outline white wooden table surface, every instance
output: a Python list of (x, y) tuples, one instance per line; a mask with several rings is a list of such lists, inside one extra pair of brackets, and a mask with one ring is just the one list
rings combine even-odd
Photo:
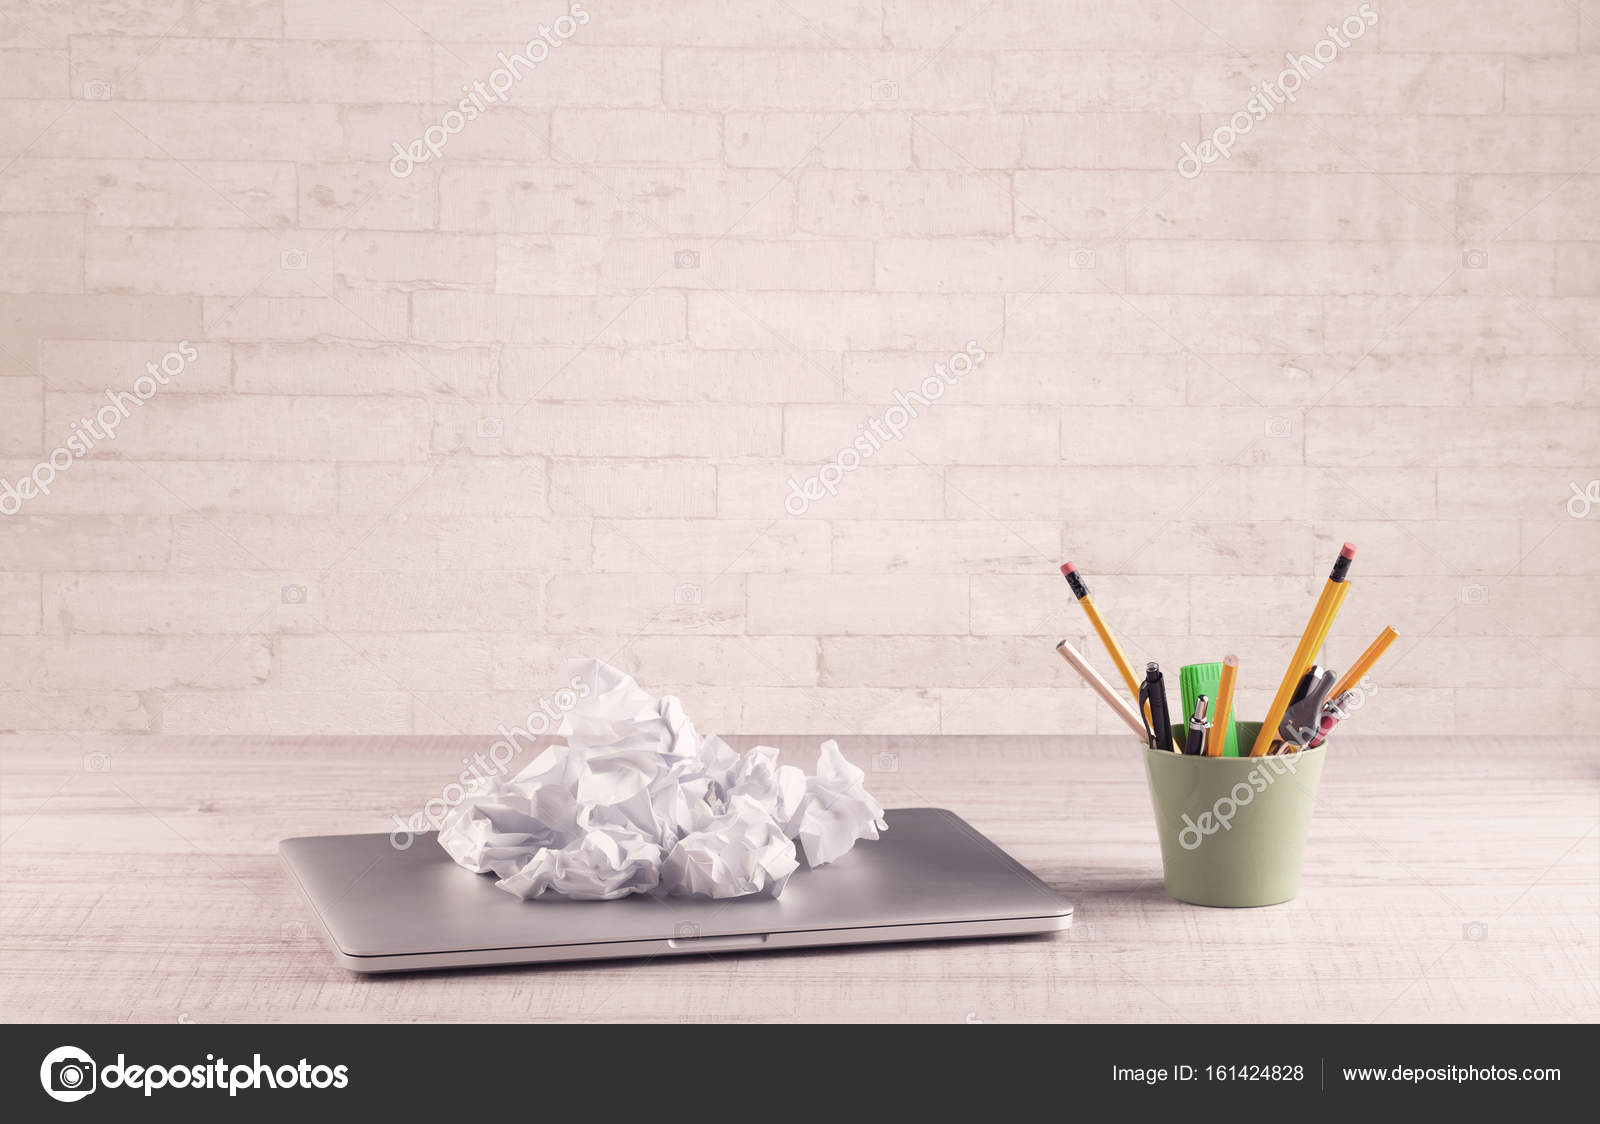
[[(1297, 901), (1265, 910), (1196, 909), (1166, 898), (1139, 750), (1127, 739), (1100, 737), (843, 738), (842, 747), (859, 764), (883, 754), (868, 781), (885, 805), (951, 807), (1077, 904), (1076, 927), (1054, 937), (367, 977), (337, 969), (275, 853), (280, 837), (387, 830), (390, 811), (420, 807), (488, 738), (43, 738), (0, 736), (0, 1017), (8, 1021), (633, 1020), (1229, 1021), (1600, 1020), (1600, 738), (1340, 738), (1331, 744)], [(809, 767), (819, 738), (766, 739)]]

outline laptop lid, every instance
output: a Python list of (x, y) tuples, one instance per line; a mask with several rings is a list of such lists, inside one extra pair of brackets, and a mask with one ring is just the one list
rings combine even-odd
[(386, 834), (305, 837), (282, 840), (279, 853), (314, 909), (341, 964), (360, 972), (906, 940), (1038, 933), (1069, 926), (1071, 906), (986, 838), (948, 810), (924, 808), (887, 811), (888, 829), (878, 841), (863, 841), (835, 863), (794, 873), (780, 898), (702, 899), (634, 896), (606, 903), (544, 898), (525, 902), (495, 887), (493, 875), (474, 875), (454, 863), (429, 832), (417, 835), (409, 849), (396, 849)]

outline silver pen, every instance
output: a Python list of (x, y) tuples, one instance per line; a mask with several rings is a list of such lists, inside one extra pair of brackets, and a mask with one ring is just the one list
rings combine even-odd
[(1199, 755), (1204, 754), (1211, 727), (1208, 719), (1209, 697), (1201, 693), (1196, 700), (1194, 712), (1188, 720), (1184, 751), (1186, 755)]

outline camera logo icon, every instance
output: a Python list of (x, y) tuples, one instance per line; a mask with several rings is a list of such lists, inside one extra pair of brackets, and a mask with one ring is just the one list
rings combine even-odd
[(694, 270), (700, 267), (700, 255), (698, 251), (690, 249), (681, 249), (674, 252), (674, 268), (680, 270)]
[(107, 82), (97, 79), (93, 79), (84, 83), (82, 89), (83, 97), (88, 100), (110, 100), (112, 92), (111, 86)]
[(286, 270), (301, 271), (307, 269), (308, 255), (304, 249), (288, 249), (280, 252), (280, 267)]
[(1265, 422), (1264, 429), (1265, 436), (1271, 438), (1283, 438), (1291, 436), (1293, 429), (1292, 419), (1282, 416), (1275, 416), (1270, 418)]
[(1462, 925), (1462, 935), (1464, 940), (1475, 942), (1480, 942), (1488, 939), (1488, 927), (1486, 923), (1480, 922), (1467, 922)]
[(46, 1093), (55, 1100), (69, 1103), (80, 1100), (96, 1090), (97, 1082), (97, 1065), (87, 1053), (77, 1047), (65, 1046), (56, 1048), (46, 1055), (40, 1069), (41, 1083)]
[(305, 604), (307, 599), (307, 590), (304, 585), (283, 585), (280, 590), (282, 604), (295, 605)]
[(476, 427), (477, 438), (485, 440), (501, 440), (504, 436), (504, 423), (501, 418), (492, 416), (485, 416), (478, 419)]
[(881, 751), (872, 754), (869, 761), (871, 771), (877, 773), (898, 773), (899, 769), (898, 753), (887, 751)]
[(1489, 262), (1489, 254), (1487, 250), (1479, 249), (1468, 249), (1462, 252), (1462, 264), (1464, 268), (1479, 270), (1488, 268)]
[(1461, 587), (1461, 600), (1463, 604), (1472, 605), (1486, 605), (1489, 600), (1489, 590), (1487, 586), (1479, 584), (1468, 584)]
[(1076, 269), (1095, 269), (1098, 265), (1098, 256), (1096, 250), (1088, 248), (1079, 248), (1072, 250), (1070, 257), (1070, 267)]
[(898, 83), (889, 79), (879, 79), (872, 82), (870, 89), (871, 100), (877, 102), (886, 102), (898, 100), (899, 89)]

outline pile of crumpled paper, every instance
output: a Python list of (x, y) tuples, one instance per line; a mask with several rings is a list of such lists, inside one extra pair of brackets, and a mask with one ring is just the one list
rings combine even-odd
[(840, 858), (860, 839), (876, 840), (885, 828), (883, 809), (863, 787), (864, 773), (846, 760), (833, 740), (823, 742), (816, 777), (777, 762), (779, 750), (761, 745), (741, 755), (716, 736), (699, 736), (676, 697), (654, 698), (625, 673), (593, 659), (569, 661), (569, 669), (587, 689), (558, 729), (566, 744), (553, 744), (508, 782), (491, 777), (475, 782), (442, 823), (437, 839), (454, 860), (475, 873), (496, 873), (499, 887), (528, 900), (544, 894), (597, 901), (641, 893), (729, 898), (757, 894), (778, 895), (798, 864), (794, 840), (799, 839), (810, 867)]

